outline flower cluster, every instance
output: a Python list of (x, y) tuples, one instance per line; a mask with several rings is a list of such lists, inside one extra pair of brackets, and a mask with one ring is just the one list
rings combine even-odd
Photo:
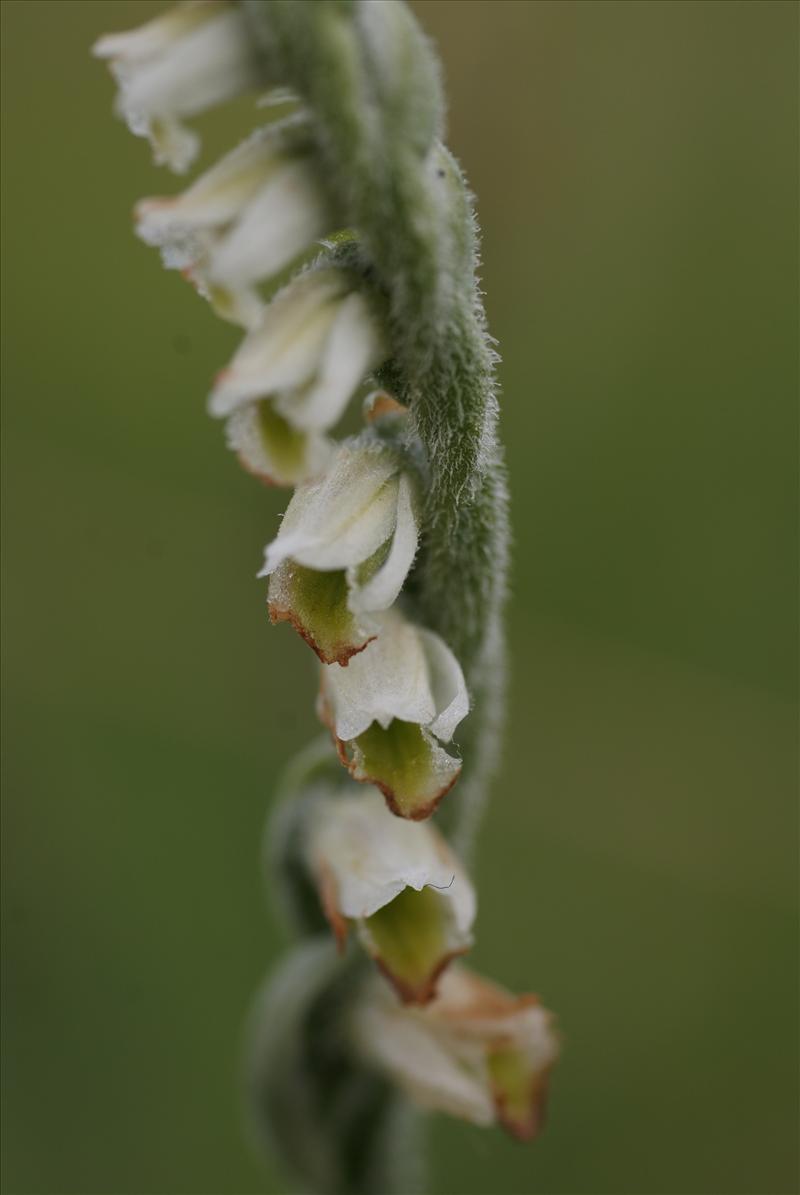
[[(314, 800), (304, 823), (303, 865), (338, 942), (343, 948), (349, 929), (389, 982), (368, 985), (356, 1013), (357, 1050), (425, 1102), (484, 1124), (497, 1120), (520, 1136), (532, 1136), (540, 1122), (545, 1078), (557, 1050), (549, 1019), (532, 997), (516, 998), (449, 964), (471, 947), (476, 898), (465, 869), (428, 818), (459, 778), (461, 762), (451, 743), (470, 706), (463, 669), (445, 641), (417, 617), (408, 585), (422, 538), (427, 465), (407, 410), (383, 391), (364, 402), (364, 429), (337, 443), (331, 434), (352, 401), (393, 358), (384, 295), (355, 247), (359, 243), (320, 172), (311, 115), (300, 110), (260, 129), (176, 196), (143, 199), (136, 207), (136, 232), (146, 243), (160, 248), (166, 267), (180, 270), (220, 315), (245, 329), (241, 345), (213, 384), (208, 411), (225, 422), (227, 441), (247, 470), (269, 484), (295, 487), (280, 527), (264, 553), (270, 618), (290, 623), (320, 659), (318, 712), (351, 779)], [(137, 31), (101, 38), (94, 51), (109, 62), (119, 85), (118, 108), (134, 132), (150, 138), (158, 161), (184, 171), (197, 151), (197, 137), (182, 122), (211, 105), (257, 86), (259, 72), (241, 9), (225, 0), (183, 4)], [(294, 276), (270, 297), (267, 288), (293, 265)]]

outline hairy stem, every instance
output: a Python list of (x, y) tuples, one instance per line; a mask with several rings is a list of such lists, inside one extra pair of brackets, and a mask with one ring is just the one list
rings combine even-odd
[(459, 658), (471, 689), (473, 709), (460, 745), (465, 759), (458, 800), (447, 803), (440, 818), (463, 851), (470, 843), (495, 757), (502, 714), (504, 661), (501, 610), (505, 593), (508, 546), (507, 497), (504, 468), (496, 432), (495, 357), (487, 331), (477, 280), (477, 229), (471, 199), (458, 164), (441, 144), (443, 104), (436, 56), (402, 0), (334, 0), (243, 0), (261, 56), (265, 85), (286, 85), (310, 110), (319, 156), (332, 199), (361, 240), (376, 282), (388, 298), (393, 354), (392, 376), (397, 394), (411, 409), (414, 428), (427, 454), (429, 481), (422, 530), (423, 549), (411, 585), (421, 622), (440, 633)]

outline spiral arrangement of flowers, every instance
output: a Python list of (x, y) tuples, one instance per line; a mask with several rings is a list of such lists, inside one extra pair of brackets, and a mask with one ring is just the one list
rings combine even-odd
[[(149, 137), (157, 161), (184, 172), (199, 146), (185, 120), (244, 91), (275, 91), (293, 111), (263, 125), (178, 195), (145, 199), (136, 206), (136, 232), (194, 285), (221, 317), (244, 328), (242, 344), (214, 382), (208, 405), (243, 467), (268, 484), (295, 487), (285, 515), (264, 556), (270, 619), (289, 623), (321, 661), (316, 713), (329, 734), (290, 767), (268, 832), (268, 871), (301, 941), (267, 986), (254, 1016), (249, 1071), (254, 1120), (307, 1185), (321, 1191), (408, 1191), (398, 1148), (403, 1091), (419, 1104), (532, 1138), (540, 1128), (548, 1074), (559, 1050), (550, 1017), (534, 996), (516, 997), (456, 962), (472, 945), (477, 900), (464, 862), (498, 751), (504, 672), (502, 622), (507, 556), (506, 479), (496, 433), (495, 360), (476, 283), (477, 227), (460, 169), (442, 143), (442, 94), (434, 55), (402, 0), (202, 0), (181, 5), (134, 31), (100, 38), (94, 52), (108, 61), (119, 86), (117, 107), (134, 133)], [(347, 409), (360, 398), (364, 428), (339, 442), (334, 433)]]

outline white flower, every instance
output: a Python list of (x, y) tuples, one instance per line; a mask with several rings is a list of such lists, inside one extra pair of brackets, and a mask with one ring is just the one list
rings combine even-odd
[(434, 996), (440, 975), (453, 958), (465, 952), (472, 944), (471, 928), (476, 914), (474, 890), (458, 859), (433, 825), (404, 821), (389, 814), (378, 791), (358, 791), (318, 801), (308, 822), (307, 856), (316, 877), (325, 913), (342, 946), (350, 919), (355, 922), (360, 940), (405, 1002), (425, 1004)]
[(353, 1017), (352, 1028), (359, 1053), (387, 1074), (420, 1104), (486, 1126), (497, 1122), (520, 1140), (531, 1140), (542, 1127), (549, 1073), (558, 1055), (558, 1043), (551, 1017), (534, 996), (517, 997), (460, 966), (453, 966), (441, 977), (437, 996), (425, 1009), (404, 1008), (385, 985), (369, 983)]
[(372, 783), (381, 789), (393, 814), (418, 820), (428, 817), (459, 777), (460, 763), (439, 744), (449, 741), (470, 707), (463, 674), (455, 656), (437, 634), (408, 622), (396, 608), (374, 616), (378, 627), (378, 637), (344, 667), (334, 664), (322, 667), (319, 711), (322, 719), (330, 728), (341, 757), (355, 779)]
[(377, 634), (379, 627), (373, 615), (392, 606), (403, 585), (417, 550), (414, 485), (397, 454), (382, 443), (363, 439), (342, 443), (322, 480), (297, 488), (282, 521), (277, 538), (267, 547), (261, 576), (270, 575), (269, 605), (272, 621), (290, 621), (324, 661), (345, 664)]
[(285, 287), (266, 307), (260, 306), (256, 325), (245, 339), (228, 367), (220, 373), (208, 403), (211, 415), (228, 418), (228, 443), (236, 450), (246, 468), (271, 483), (294, 486), (319, 476), (329, 459), (333, 446), (323, 433), (338, 420), (353, 393), (369, 371), (381, 363), (387, 352), (381, 324), (370, 302), (358, 291), (355, 275), (335, 267), (313, 268)]
[(243, 404), (268, 395), (273, 396), (278, 411), (298, 429), (322, 431), (334, 426), (365, 376), (386, 358), (388, 350), (381, 322), (373, 304), (358, 287), (357, 276), (336, 267), (322, 267), (309, 270), (284, 288), (263, 311), (257, 325), (248, 333), (227, 368), (220, 373), (208, 404), (211, 415), (224, 417)]
[[(220, 373), (208, 405), (211, 415), (226, 418), (228, 443), (248, 470), (276, 485), (297, 485), (318, 476), (329, 461), (332, 445), (323, 432), (336, 422), (361, 381), (386, 355), (383, 332), (370, 304), (355, 286), (355, 276), (335, 266), (318, 266), (287, 285), (265, 308), (256, 297), (257, 317), (253, 330), (245, 337), (230, 365)], [(242, 313), (247, 301), (238, 304)]]
[(156, 160), (181, 173), (186, 170), (196, 155), (200, 139), (183, 124), (181, 118), (193, 116), (258, 84), (257, 63), (240, 6), (221, 0), (181, 4), (133, 31), (101, 37), (93, 48), (94, 55), (108, 60), (119, 87), (116, 109), (136, 135), (149, 137)]
[(166, 267), (182, 269), (223, 317), (249, 328), (260, 322), (264, 309), (255, 287), (258, 282), (275, 275), (335, 224), (311, 165), (304, 122), (292, 119), (259, 130), (177, 196), (145, 199), (136, 206), (137, 232), (146, 243), (160, 247)]

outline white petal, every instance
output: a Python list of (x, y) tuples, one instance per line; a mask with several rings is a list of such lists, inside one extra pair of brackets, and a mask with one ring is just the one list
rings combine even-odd
[(260, 322), (245, 338), (229, 365), (221, 374), (209, 401), (209, 412), (216, 417), (228, 415), (238, 404), (306, 383), (316, 370), (337, 311), (337, 299), (347, 287), (347, 276), (340, 271), (322, 269), (310, 272), (289, 285), (264, 309)]
[(279, 406), (286, 418), (299, 427), (325, 429), (337, 422), (354, 392), (367, 376), (386, 356), (386, 348), (379, 325), (365, 296), (355, 291), (340, 303), (314, 379), (302, 393), (286, 395), (278, 398)]
[(489, 1125), (495, 1121), (495, 1109), (486, 1076), (482, 1073), (478, 1058), (474, 1067), (464, 1066), (464, 1059), (451, 1050), (449, 1040), (436, 1032), (436, 1027), (423, 1012), (405, 1010), (389, 995), (375, 985), (354, 1013), (353, 1030), (358, 1047), (373, 1062), (382, 1068), (420, 1104), (460, 1117), (479, 1125)]
[(418, 541), (418, 530), (413, 508), (413, 489), (411, 480), (405, 472), (399, 478), (397, 501), (397, 520), (388, 556), (381, 566), (370, 579), (360, 586), (355, 581), (355, 569), (351, 569), (349, 607), (356, 615), (387, 609), (393, 604), (401, 590), (415, 557)]
[(335, 875), (339, 910), (346, 918), (367, 918), (391, 901), (407, 886), (419, 891), (429, 885), (441, 891), (443, 897), (451, 899), (459, 931), (468, 932), (474, 918), (474, 892), (463, 869), (439, 833), (429, 824), (406, 821), (396, 817), (387, 810), (383, 797), (376, 790), (359, 790), (352, 796), (343, 796), (321, 803), (315, 814), (309, 845), (311, 859), (322, 859)]
[(460, 666), (454, 655), (441, 638), (434, 633), (419, 627), (419, 635), (427, 661), (429, 681), (436, 709), (436, 717), (428, 727), (440, 740), (447, 742), (451, 739), (456, 728), (469, 711), (469, 700), (465, 680)]
[(242, 14), (232, 5), (198, 6), (199, 10), (182, 29), (175, 24), (158, 29), (102, 39), (94, 52), (112, 58), (112, 68), (120, 87), (117, 107), (135, 134), (148, 136), (153, 143), (157, 161), (165, 162), (177, 171), (186, 170), (196, 152), (197, 138), (182, 126), (179, 118), (195, 114), (258, 84), (257, 65)]
[(200, 146), (200, 137), (177, 117), (164, 117), (156, 121), (140, 121), (134, 113), (129, 113), (127, 118), (130, 129), (137, 135), (148, 137), (152, 146), (154, 160), (157, 165), (165, 165), (176, 173), (185, 173), (196, 157)]
[[(159, 248), (164, 268), (183, 271), (202, 294), (208, 298), (208, 290), (203, 285), (202, 267), (212, 246), (217, 238), (215, 231), (203, 229), (192, 229), (175, 225), (157, 228), (157, 223), (148, 217), (146, 226), (142, 221), (137, 225), (136, 232), (145, 242)], [(195, 136), (182, 126), (182, 132), (191, 137)]]
[(134, 69), (122, 73), (123, 102), (130, 111), (154, 115), (167, 114), (186, 116), (198, 113), (258, 83), (258, 77), (243, 18), (234, 7), (217, 12), (216, 16), (200, 24), (169, 45), (163, 54), (143, 62)]
[(258, 325), (263, 315), (265, 305), (256, 288), (245, 286), (234, 289), (208, 286), (201, 270), (191, 269), (189, 275), (199, 294), (208, 300), (216, 314), (221, 318), (248, 330)]
[(282, 160), (275, 139), (261, 130), (227, 154), (209, 170), (204, 173), (184, 192), (174, 197), (156, 197), (143, 200), (136, 206), (137, 234), (148, 244), (162, 246), (197, 229), (209, 229), (229, 222), (239, 214), (244, 206), (257, 192)]
[[(216, 18), (198, 27), (181, 39), (167, 55), (158, 78), (150, 80), (154, 101), (152, 111), (171, 111), (184, 116), (193, 115), (259, 84), (257, 64), (249, 39), (247, 26), (237, 5), (222, 10)], [(143, 97), (148, 95), (147, 89), (143, 84), (140, 93)], [(135, 92), (132, 88), (130, 100), (133, 104)]]
[(330, 230), (330, 218), (316, 179), (306, 162), (297, 158), (282, 165), (248, 205), (240, 219), (220, 242), (213, 252), (209, 275), (213, 283), (233, 287), (267, 278), (277, 273), (317, 239)]
[(396, 521), (398, 484), (396, 480), (397, 462), (393, 455), (377, 446), (352, 446), (344, 443), (339, 449), (331, 467), (324, 477), (316, 484), (298, 489), (291, 500), (277, 537), (267, 548), (264, 567), (260, 575), (269, 575), (283, 560), (292, 559), (304, 566), (321, 570), (342, 569), (365, 560), (392, 534)]
[(362, 733), (376, 720), (385, 729), (394, 718), (426, 726), (435, 718), (436, 709), (428, 678), (427, 660), (417, 629), (393, 609), (376, 616), (380, 628), (378, 637), (344, 667), (335, 663), (325, 668), (323, 676), (326, 698), (331, 708), (336, 736), (343, 741), (351, 740)]
[(143, 25), (126, 32), (101, 36), (91, 50), (96, 57), (117, 60), (126, 63), (134, 63), (164, 53), (170, 45), (197, 25), (205, 22), (215, 15), (211, 6), (193, 5), (176, 5)]

